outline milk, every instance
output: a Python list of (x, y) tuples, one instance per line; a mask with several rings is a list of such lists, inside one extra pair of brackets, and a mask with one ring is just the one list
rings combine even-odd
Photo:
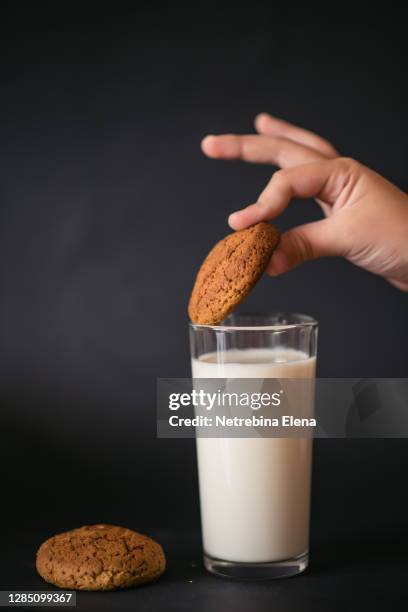
[[(228, 561), (252, 563), (280, 561), (296, 557), (308, 551), (312, 444), (311, 438), (196, 438), (197, 450), (203, 542), (205, 553), (211, 557)], [(295, 350), (274, 348), (270, 349), (238, 349), (204, 355), (192, 361), (193, 378), (311, 378), (315, 376), (315, 358)]]

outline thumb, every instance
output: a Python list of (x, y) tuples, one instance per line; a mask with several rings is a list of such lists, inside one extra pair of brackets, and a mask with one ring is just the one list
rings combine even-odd
[(278, 247), (273, 254), (267, 269), (267, 273), (272, 276), (276, 276), (288, 271), (304, 262), (322, 257), (342, 255), (343, 249), (339, 239), (339, 232), (336, 231), (336, 225), (331, 218), (328, 218), (294, 228), (286, 232), (282, 235)]

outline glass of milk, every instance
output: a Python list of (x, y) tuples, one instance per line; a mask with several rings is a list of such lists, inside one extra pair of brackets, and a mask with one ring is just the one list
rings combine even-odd
[[(196, 437), (204, 560), (206, 570), (218, 575), (243, 579), (268, 579), (295, 575), (305, 570), (308, 564), (310, 500), (312, 453), (312, 438), (283, 437), (214, 438)], [(231, 315), (221, 325), (215, 326), (190, 324), (190, 336), (193, 378), (315, 378), (318, 321), (306, 315), (285, 313), (271, 314)], [(305, 412), (313, 411), (313, 406), (305, 406)], [(309, 395), (303, 400), (309, 403), (313, 401)]]

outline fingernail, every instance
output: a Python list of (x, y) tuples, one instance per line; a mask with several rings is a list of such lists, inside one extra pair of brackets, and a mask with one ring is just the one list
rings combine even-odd
[(238, 229), (237, 224), (236, 222), (239, 221), (239, 216), (241, 211), (236, 211), (232, 213), (231, 213), (228, 218), (228, 224), (234, 229)]
[(214, 135), (207, 135), (202, 139), (201, 143), (201, 147), (208, 156), (212, 157), (216, 156), (216, 151), (213, 150), (213, 145), (211, 144), (215, 139), (216, 141), (216, 136)]
[(256, 117), (256, 120), (259, 120), (263, 118), (269, 118), (270, 116), (269, 114), (265, 112), (263, 112), (259, 113)]

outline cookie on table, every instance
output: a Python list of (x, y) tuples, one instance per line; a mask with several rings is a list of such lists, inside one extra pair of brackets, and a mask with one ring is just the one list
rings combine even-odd
[(271, 257), (279, 242), (280, 236), (279, 231), (270, 224), (262, 222), (247, 228), (230, 234), (216, 244), (206, 257), (198, 273), (188, 306), (188, 313), (191, 320), (194, 324), (217, 325), (241, 303), (249, 293), (264, 271)]
[(110, 590), (131, 587), (157, 579), (165, 570), (166, 562), (162, 547), (151, 538), (128, 529), (118, 526), (99, 524), (98, 525), (86, 526), (56, 535), (45, 541), (37, 551), (36, 566), (38, 572), (45, 581), (65, 589), (94, 590)]

